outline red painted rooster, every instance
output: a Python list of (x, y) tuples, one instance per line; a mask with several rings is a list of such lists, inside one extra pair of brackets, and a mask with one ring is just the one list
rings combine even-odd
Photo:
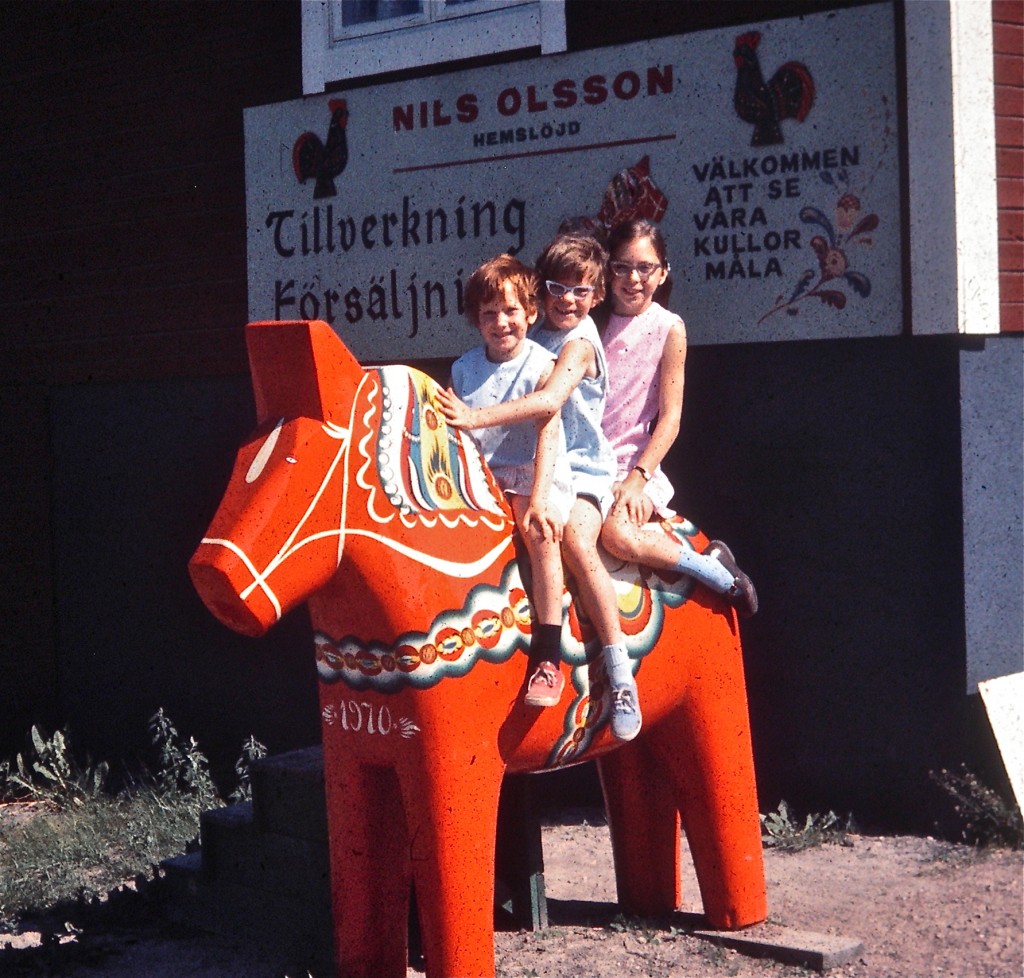
[(801, 122), (807, 117), (813, 104), (815, 92), (813, 79), (805, 65), (793, 61), (783, 64), (766, 84), (764, 80), (756, 51), (761, 39), (760, 32), (753, 31), (737, 36), (734, 52), (737, 76), (734, 98), (735, 110), (740, 119), (754, 125), (751, 146), (764, 146), (784, 143), (780, 122), (784, 119), (794, 118)]
[(310, 177), (315, 178), (314, 198), (331, 197), (337, 195), (334, 180), (344, 169), (348, 160), (346, 129), (348, 117), (346, 100), (332, 100), (327, 104), (332, 114), (325, 144), (315, 133), (305, 132), (297, 138), (293, 148), (293, 167), (299, 182), (304, 183)]

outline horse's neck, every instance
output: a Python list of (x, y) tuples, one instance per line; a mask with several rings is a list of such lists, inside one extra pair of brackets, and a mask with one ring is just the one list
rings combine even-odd
[(434, 536), (443, 556), (455, 544), (451, 534), (477, 536), (508, 533), (512, 517), (471, 436), (448, 426), (435, 405), (436, 383), (424, 374), (406, 367), (386, 367), (368, 370), (355, 409), (350, 480), (354, 477), (359, 488), (366, 491), (367, 517), (384, 532), (407, 538), (420, 538), (428, 546)]
[(407, 367), (367, 369), (353, 403), (344, 463), (336, 469), (341, 495), (342, 564), (321, 600), (312, 601), (311, 608), (330, 609), (335, 603), (333, 595), (360, 588), (368, 605), (379, 604), (386, 592), (397, 616), (404, 605), (422, 606), (421, 595), (431, 595), (438, 611), (460, 606), (468, 590), (481, 581), (496, 583), (514, 554), (509, 513), (470, 436), (447, 427), (434, 405), (435, 384), (422, 374)]

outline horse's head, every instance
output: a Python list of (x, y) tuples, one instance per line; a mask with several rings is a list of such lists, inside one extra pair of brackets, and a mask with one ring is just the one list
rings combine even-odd
[(281, 615), (323, 585), (337, 569), (343, 544), (340, 522), (350, 435), (357, 391), (365, 376), (359, 364), (325, 322), (250, 323), (246, 334), (256, 405), (258, 428), (239, 452), (222, 502), (189, 567), (194, 585), (209, 610), (227, 626), (252, 636), (262, 635)]
[[(190, 574), (203, 601), (220, 621), (241, 633), (260, 636), (288, 610), (320, 593), (330, 581), (348, 591), (357, 580), (371, 581), (355, 599), (345, 596), (346, 615), (367, 611), (368, 588), (381, 588), (382, 552), (430, 573), (408, 572), (400, 587), (428, 594), (424, 581), (444, 577), (460, 594), (483, 576), (497, 577), (511, 553), (511, 515), (471, 436), (447, 426), (435, 403), (437, 385), (426, 375), (405, 366), (363, 369), (325, 322), (250, 323), (247, 338), (259, 427), (238, 454), (225, 496), (203, 541), (190, 562)], [(329, 599), (332, 623), (338, 620), (339, 602)], [(345, 553), (349, 574), (342, 578), (336, 574)]]

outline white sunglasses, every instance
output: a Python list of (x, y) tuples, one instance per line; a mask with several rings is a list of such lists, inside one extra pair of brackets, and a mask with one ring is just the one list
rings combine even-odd
[(595, 286), (591, 285), (566, 286), (554, 281), (546, 280), (545, 285), (547, 292), (552, 296), (556, 298), (562, 297), (570, 293), (577, 299), (585, 299), (591, 295), (595, 290)]

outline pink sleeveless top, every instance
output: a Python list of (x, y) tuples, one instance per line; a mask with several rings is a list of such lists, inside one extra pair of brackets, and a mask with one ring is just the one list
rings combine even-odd
[[(659, 410), (661, 359), (669, 329), (681, 318), (653, 302), (646, 311), (635, 317), (611, 315), (602, 338), (608, 367), (608, 391), (602, 427), (617, 456), (618, 480), (624, 479), (632, 468), (634, 461), (647, 445), (652, 424)], [(659, 465), (644, 490), (664, 516), (675, 491)]]

